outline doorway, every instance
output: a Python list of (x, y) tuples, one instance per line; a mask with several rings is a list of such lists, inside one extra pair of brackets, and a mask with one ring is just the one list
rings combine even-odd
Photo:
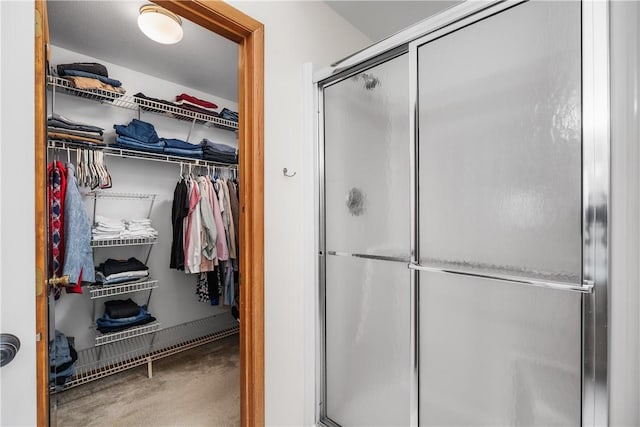
[[(263, 136), (262, 109), (263, 29), (261, 24), (223, 3), (205, 4), (198, 2), (161, 2), (163, 7), (209, 30), (238, 43), (238, 111), (241, 118), (238, 125), (239, 174), (242, 178), (239, 185), (240, 234), (240, 258), (251, 262), (240, 261), (239, 268), (244, 285), (240, 294), (240, 316), (242, 320), (240, 334), (240, 367), (241, 420), (243, 425), (261, 424), (264, 418), (263, 327), (262, 287), (263, 279), (263, 227), (262, 154)], [(46, 180), (44, 175), (45, 157), (47, 142), (45, 126), (46, 110), (46, 67), (49, 51), (47, 10), (45, 2), (36, 2), (36, 13), (40, 16), (41, 32), (36, 31), (36, 123), (37, 219), (37, 267), (40, 272), (37, 299), (37, 328), (42, 338), (47, 336), (47, 292), (43, 285), (46, 267), (45, 196)], [(47, 340), (41, 339), (38, 345), (38, 423), (45, 426), (51, 421), (48, 417), (48, 391)]]

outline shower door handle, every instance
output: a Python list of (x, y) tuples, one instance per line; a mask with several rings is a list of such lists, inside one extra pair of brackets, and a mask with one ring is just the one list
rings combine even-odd
[(583, 293), (592, 293), (594, 285), (593, 281), (584, 280), (582, 284), (567, 282), (559, 282), (540, 279), (535, 279), (521, 276), (491, 273), (483, 273), (457, 268), (450, 268), (435, 266), (428, 266), (412, 263), (408, 264), (409, 269), (413, 270), (456, 275), (487, 279), (515, 284), (561, 290), (578, 292)]

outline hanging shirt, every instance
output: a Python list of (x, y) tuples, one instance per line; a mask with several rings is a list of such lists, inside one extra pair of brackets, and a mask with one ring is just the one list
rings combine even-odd
[(239, 255), (239, 249), (238, 251), (239, 241), (239, 230), (240, 226), (239, 219), (239, 199), (236, 190), (235, 184), (231, 181), (227, 181), (229, 196), (231, 210), (234, 227), (236, 246), (237, 255)]
[(174, 190), (174, 194), (171, 217), (173, 230), (173, 237), (170, 258), (170, 268), (184, 270), (184, 263), (185, 259), (184, 250), (184, 220), (188, 214), (189, 210), (189, 189), (183, 178), (177, 184)]
[(62, 276), (64, 261), (64, 247), (65, 243), (64, 236), (64, 221), (67, 173), (65, 168), (61, 162), (56, 161), (49, 164), (47, 168), (49, 181), (48, 183), (49, 209), (49, 264), (50, 274), (53, 278)]
[(82, 293), (81, 286), (82, 282), (89, 282), (93, 283), (95, 279), (93, 256), (91, 245), (91, 223), (85, 209), (75, 176), (75, 167), (71, 164), (67, 164), (67, 184), (65, 200), (65, 251), (64, 274), (70, 275), (70, 282), (77, 285), (71, 288), (67, 288), (67, 292)]
[(198, 186), (194, 179), (190, 179), (190, 185), (189, 212), (186, 218), (185, 237), (185, 245), (184, 249), (185, 255), (185, 273), (199, 273), (201, 261), (201, 215), (199, 205), (201, 198)]
[(228, 187), (226, 181), (221, 180), (221, 192), (225, 193), (224, 203), (225, 201), (225, 211), (227, 215), (228, 219), (228, 227), (229, 249), (229, 255), (230, 259), (236, 259), (237, 257), (236, 247), (235, 232), (235, 227), (230, 203), (230, 199)]
[(202, 272), (213, 271), (215, 264), (216, 252), (216, 243), (217, 231), (213, 214), (211, 200), (209, 199), (208, 178), (199, 176), (197, 180), (201, 197), (200, 205), (201, 219), (201, 244), (202, 256), (200, 270)]
[(213, 182), (210, 182), (208, 187), (210, 200), (212, 201), (213, 207), (213, 211), (217, 232), (216, 246), (217, 248), (217, 260), (223, 261), (228, 260), (229, 256), (225, 233), (225, 229), (223, 223), (222, 215), (217, 195), (215, 191)]
[[(49, 275), (52, 277), (60, 277), (63, 273), (64, 251), (64, 204), (66, 192), (66, 170), (60, 161), (56, 161), (49, 164), (47, 168), (48, 174), (48, 226), (49, 236), (48, 240), (49, 250)], [(56, 300), (61, 296), (61, 289), (55, 287), (52, 292)]]
[(215, 185), (217, 190), (217, 194), (223, 225), (225, 231), (225, 235), (228, 251), (228, 258), (235, 258), (236, 255), (232, 256), (232, 249), (230, 236), (229, 232), (230, 228), (230, 213), (227, 207), (226, 200), (226, 196), (223, 187), (224, 187), (222, 179), (217, 179)]

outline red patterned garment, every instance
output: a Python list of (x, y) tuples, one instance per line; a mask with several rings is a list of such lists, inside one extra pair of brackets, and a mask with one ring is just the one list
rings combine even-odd
[[(61, 162), (56, 161), (49, 164), (47, 168), (48, 174), (48, 207), (49, 229), (49, 273), (51, 277), (59, 277), (63, 275), (64, 255), (64, 200), (66, 192), (66, 169)], [(54, 292), (55, 297), (59, 298), (61, 290), (57, 289)]]

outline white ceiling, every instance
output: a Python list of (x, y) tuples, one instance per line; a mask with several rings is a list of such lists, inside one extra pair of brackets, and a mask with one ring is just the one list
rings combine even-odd
[(377, 42), (395, 33), (442, 11), (460, 2), (461, 1), (435, 1), (431, 0), (397, 1), (353, 1), (329, 0), (325, 3), (373, 41)]
[(232, 101), (237, 102), (237, 71), (238, 59), (237, 44), (183, 19), (184, 38), (178, 43), (173, 45), (162, 45), (147, 38), (137, 27), (138, 10), (147, 1), (63, 1), (57, 0), (48, 2), (51, 43), (55, 45), (116, 64), (215, 95)]
[[(123, 66), (237, 102), (237, 44), (183, 19), (184, 38), (175, 45), (163, 45), (152, 41), (142, 34), (137, 25), (138, 9), (147, 1), (139, 0), (97, 1), (75, 1), (56, 0), (48, 2), (50, 30), (52, 44), (109, 62)], [(458, 3), (458, 1), (333, 1), (324, 2), (373, 41), (381, 40), (407, 27)]]

